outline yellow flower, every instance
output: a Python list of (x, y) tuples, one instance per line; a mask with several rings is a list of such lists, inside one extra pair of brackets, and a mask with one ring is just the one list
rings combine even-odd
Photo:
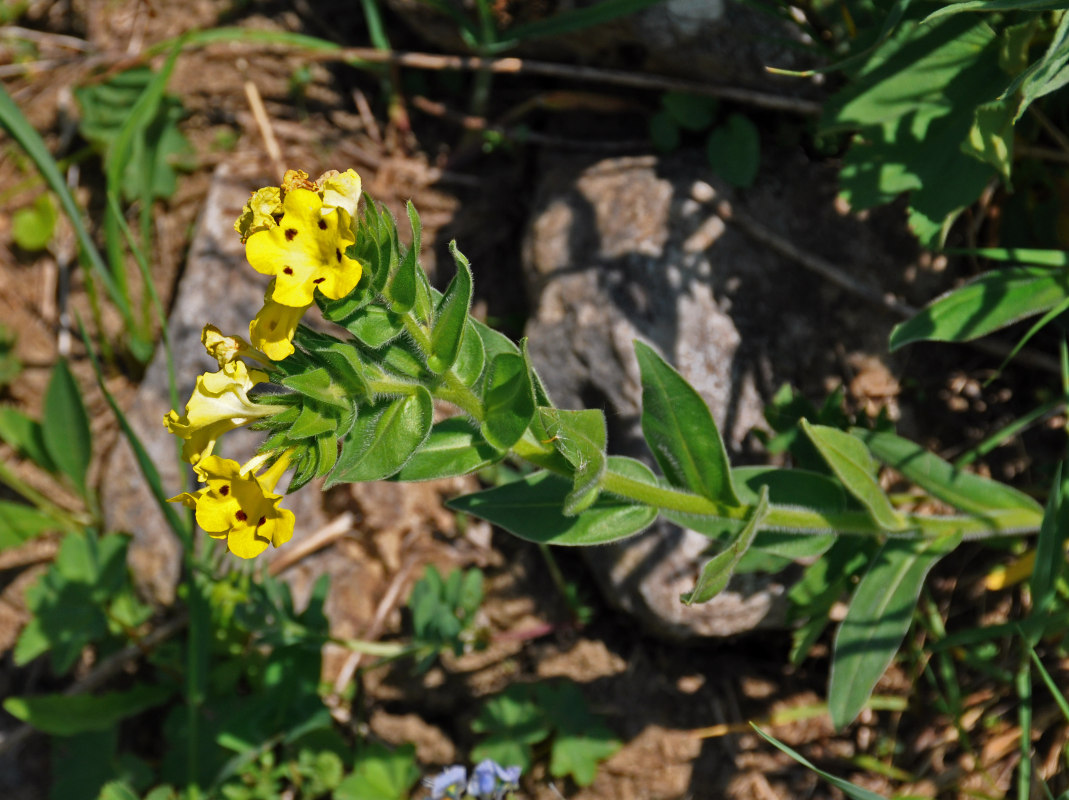
[(280, 188), (272, 186), (259, 189), (252, 194), (234, 225), (243, 242), (247, 240), (252, 233), (277, 227), (279, 218), (283, 215), (283, 207)]
[(323, 211), (324, 215), (335, 208), (344, 210), (348, 216), (346, 220), (351, 220), (355, 215), (361, 196), (361, 180), (359, 176), (352, 168), (343, 173), (333, 170), (324, 173), (317, 179), (316, 184), (320, 189), (320, 195), (323, 200)]
[(211, 454), (218, 438), (226, 432), (256, 419), (272, 415), (281, 411), (278, 407), (258, 404), (249, 399), (247, 392), (257, 384), (268, 381), (267, 373), (256, 370), (249, 370), (242, 361), (234, 361), (223, 366), (219, 371), (198, 376), (195, 388), (186, 407), (186, 413), (181, 416), (173, 409), (164, 418), (163, 423), (171, 433), (185, 440), (182, 451), (183, 458), (194, 465)]
[(259, 273), (276, 276), (271, 299), (277, 303), (296, 308), (310, 306), (317, 288), (329, 299), (341, 299), (350, 293), (360, 280), (362, 268), (359, 262), (348, 257), (344, 252), (355, 238), (337, 210), (323, 214), (323, 200), (315, 192), (298, 188), (287, 193), (283, 202), (284, 214), (277, 227), (253, 233), (246, 242), (246, 256), (251, 266)]
[(294, 352), (293, 339), (298, 323), (309, 306), (293, 307), (275, 302), (272, 298), (274, 283), (265, 296), (265, 304), (249, 325), (250, 337), (254, 345), (274, 361), (281, 361)]
[(262, 352), (256, 349), (242, 338), (237, 336), (224, 336), (216, 326), (207, 323), (202, 331), (201, 341), (209, 355), (217, 360), (220, 367), (244, 357), (251, 359), (266, 365), (270, 365), (270, 359)]
[(184, 492), (170, 499), (194, 509), (198, 525), (213, 538), (226, 540), (228, 548), (236, 556), (247, 559), (257, 557), (270, 546), (278, 547), (292, 538), (295, 522), (294, 512), (277, 506), (283, 497), (273, 490), (289, 464), (288, 451), (261, 475), (255, 476), (254, 469), (264, 460), (264, 456), (257, 457), (241, 468), (236, 461), (208, 455), (195, 467), (200, 479), (208, 485), (194, 493)]

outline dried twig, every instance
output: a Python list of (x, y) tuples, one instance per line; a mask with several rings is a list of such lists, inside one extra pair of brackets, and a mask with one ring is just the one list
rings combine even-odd
[(345, 512), (310, 536), (303, 539), (284, 550), (281, 555), (272, 561), (269, 567), (269, 573), (275, 577), (313, 553), (327, 546), (352, 531), (354, 518), (351, 513)]
[(272, 165), (277, 175), (282, 176), (285, 171), (285, 167), (279, 145), (274, 133), (260, 94), (258, 88), (252, 80), (246, 79), (244, 83), (244, 89), (249, 105), (261, 134), (269, 157), (272, 161)]

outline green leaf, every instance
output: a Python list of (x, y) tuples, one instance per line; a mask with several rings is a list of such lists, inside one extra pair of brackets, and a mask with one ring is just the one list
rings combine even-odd
[(372, 741), (363, 747), (357, 757), (353, 772), (338, 785), (333, 794), (334, 800), (408, 800), (410, 791), (419, 778), (420, 773), (415, 761), (415, 747), (409, 743), (391, 751), (383, 745)]
[(54, 367), (46, 392), (44, 404), (43, 440), (50, 459), (84, 496), (88, 493), (86, 478), (91, 457), (92, 439), (87, 412), (81, 397), (81, 392), (64, 358), (60, 359)]
[(703, 96), (682, 92), (666, 92), (661, 99), (662, 105), (671, 118), (679, 127), (692, 131), (702, 131), (708, 129), (712, 124), (718, 104), (715, 98)]
[(670, 113), (663, 110), (651, 116), (649, 124), (649, 135), (655, 149), (665, 153), (674, 151), (680, 145), (680, 128)]
[(536, 684), (535, 693), (539, 707), (553, 728), (550, 762), (550, 773), (557, 777), (571, 776), (579, 786), (589, 786), (594, 780), (599, 762), (608, 758), (620, 749), (621, 743), (599, 717), (590, 712), (586, 700), (578, 686), (570, 682)]
[(468, 261), (457, 248), (454, 240), (449, 245), (457, 270), (437, 308), (433, 327), (431, 333), (431, 347), (427, 362), (430, 369), (440, 374), (452, 367), (460, 352), (462, 338), (468, 318), (473, 290), (472, 277)]
[(109, 692), (98, 695), (78, 694), (73, 695), (57, 694), (7, 698), (3, 704), (4, 709), (13, 716), (43, 732), (61, 736), (66, 736), (91, 731), (101, 731), (109, 728), (119, 721), (164, 703), (172, 695), (172, 689), (159, 685), (139, 685), (132, 689), (121, 692)]
[(1019, 92), (1021, 99), (1016, 111), (1015, 122), (1021, 116), (1031, 103), (1069, 83), (1069, 15), (1063, 14), (1056, 30), (1042, 58), (1018, 76), (1002, 95), (1010, 98)]
[(842, 791), (845, 795), (853, 800), (885, 800), (882, 796), (844, 780), (836, 777), (818, 768), (790, 747), (780, 742), (751, 723), (751, 726), (757, 734), (802, 765), (806, 767)]
[(1002, 11), (1024, 10), (1033, 11), (1045, 11), (1062, 10), (1065, 6), (1063, 0), (962, 0), (958, 2), (952, 2), (933, 12), (924, 19), (925, 24), (943, 17), (964, 12), (986, 12), (990, 13)]
[(348, 318), (344, 323), (344, 327), (358, 339), (369, 347), (375, 349), (379, 348), (392, 341), (404, 331), (403, 321), (400, 316), (380, 305), (371, 304), (362, 307)]
[(757, 175), (760, 164), (760, 137), (756, 126), (747, 117), (733, 112), (724, 123), (712, 131), (707, 142), (707, 154), (710, 165), (715, 173), (734, 186), (745, 188), (752, 185)]
[(417, 292), (418, 280), (417, 273), (420, 269), (418, 263), (420, 252), (421, 222), (413, 204), (409, 201), (406, 206), (412, 230), (412, 245), (408, 249), (389, 283), (386, 293), (391, 302), (391, 309), (398, 313), (406, 313), (415, 305)]
[(362, 410), (344, 442), (336, 467), (327, 480), (327, 487), (340, 483), (379, 480), (389, 477), (402, 468), (412, 455), (428, 437), (433, 422), (433, 402), (430, 394), (423, 386), (417, 386), (411, 395), (395, 399), (369, 410)]
[(435, 424), (423, 446), (419, 448), (394, 477), (402, 481), (414, 481), (429, 480), (470, 474), (499, 460), (503, 456), (498, 450), (487, 443), (464, 417), (454, 417)]
[(47, 471), (54, 472), (58, 469), (49, 455), (44, 441), (43, 428), (39, 423), (13, 407), (5, 406), (0, 408), (0, 438), (19, 453)]
[(642, 430), (650, 449), (668, 480), (675, 486), (685, 488), (716, 502), (731, 506), (739, 505), (731, 480), (730, 466), (719, 431), (705, 402), (693, 387), (649, 346), (636, 340), (634, 346), (640, 368), (643, 391)]
[(57, 211), (48, 193), (42, 193), (35, 200), (32, 206), (20, 209), (13, 214), (11, 221), (11, 233), (16, 245), (24, 250), (32, 252), (44, 250), (52, 240), (58, 216)]
[(1048, 615), (1056, 598), (1056, 588), (1065, 564), (1065, 543), (1069, 537), (1069, 474), (1062, 463), (1058, 467), (1041, 525), (1035, 553), (1035, 564), (1030, 581), (1032, 600), (1031, 616), (1043, 616)]
[(528, 365), (524, 356), (501, 352), (491, 360), (484, 396), (485, 415), (481, 430), (486, 441), (503, 451), (507, 451), (522, 437), (535, 413), (535, 402)]
[(482, 339), (472, 324), (469, 317), (464, 327), (458, 356), (456, 361), (453, 365), (454, 372), (459, 380), (466, 386), (470, 387), (475, 386), (483, 372), (486, 360)]
[(284, 378), (281, 382), (286, 387), (298, 392), (315, 401), (348, 411), (350, 407), (350, 402), (341, 389), (335, 385), (330, 372), (324, 368), (320, 367), (310, 371)]
[(1049, 310), (1069, 298), (1069, 278), (1065, 271), (1029, 266), (1016, 266), (988, 271), (963, 286), (938, 297), (910, 319), (897, 325), (892, 331), (889, 342), (891, 350), (922, 340), (949, 341), (969, 341), (1023, 319)]
[(1009, 182), (1012, 168), (1014, 136), (1014, 119), (1017, 103), (1010, 100), (996, 100), (978, 106), (974, 113), (973, 124), (963, 145), (963, 151), (996, 168), (1004, 181)]
[(804, 419), (801, 424), (803, 429), (817, 448), (832, 470), (851, 494), (861, 502), (876, 523), (886, 530), (903, 530), (906, 526), (875, 478), (876, 464), (863, 443), (851, 435), (830, 427), (812, 424)]
[(704, 565), (693, 590), (681, 596), (681, 601), (687, 605), (709, 601), (726, 587), (736, 567), (751, 545), (768, 511), (768, 487), (763, 487), (758, 501), (742, 530), (728, 543), (724, 549)]
[(557, 449), (574, 469), (573, 488), (562, 509), (566, 515), (574, 515), (586, 509), (596, 501), (600, 490), (600, 482), (606, 467), (607, 432), (604, 414), (601, 410), (564, 411), (553, 408), (540, 408), (539, 413), (542, 424)]
[(1042, 513), (1042, 507), (1031, 497), (1007, 485), (957, 468), (911, 441), (890, 433), (853, 429), (852, 434), (864, 441), (868, 448), (876, 457), (937, 498), (962, 511), (982, 516), (993, 509), (1019, 510), (1024, 509)]
[(323, 412), (311, 403), (305, 403), (301, 409), (299, 416), (287, 432), (288, 437), (293, 440), (299, 440), (318, 436), (337, 430), (337, 419)]
[(0, 551), (18, 546), (47, 531), (62, 529), (60, 525), (45, 513), (29, 506), (0, 499)]
[(128, 785), (122, 782), (115, 781), (111, 781), (102, 788), (97, 800), (140, 800), (139, 794), (134, 792)]
[(942, 538), (922, 540), (890, 539), (884, 544), (860, 582), (835, 637), (828, 694), (828, 706), (833, 725), (839, 729), (850, 723), (864, 707), (876, 683), (891, 662), (911, 623), (914, 609), (925, 578), (937, 561), (952, 551), (961, 540), (960, 533)]
[[(572, 482), (544, 471), (531, 474), (511, 483), (448, 501), (446, 506), (487, 520), (526, 540), (557, 545), (584, 545), (601, 544), (622, 539), (642, 531), (655, 520), (657, 513), (654, 508), (624, 502), (602, 494), (592, 506), (575, 517), (563, 514), (563, 506), (572, 491)], [(610, 457), (608, 467), (640, 479), (657, 483), (651, 472), (638, 462)]]
[(471, 724), (472, 730), (488, 737), (472, 750), (472, 759), (492, 758), (500, 764), (521, 766), (526, 771), (530, 769), (532, 761), (530, 745), (540, 742), (550, 735), (551, 727), (533, 686), (526, 684), (512, 684), (499, 694), (486, 701)]
[(975, 256), (1003, 262), (1017, 262), (1024, 265), (1032, 265), (1054, 267), (1069, 267), (1069, 251), (1062, 250), (1017, 248), (981, 248), (961, 249), (947, 248), (944, 252), (948, 254)]

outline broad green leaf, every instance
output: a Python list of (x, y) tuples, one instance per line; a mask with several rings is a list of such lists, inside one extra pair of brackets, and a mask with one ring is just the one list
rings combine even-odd
[(367, 413), (361, 412), (344, 442), (336, 467), (327, 480), (327, 487), (343, 482), (353, 482), (385, 479), (400, 470), (427, 438), (432, 427), (433, 415), (433, 402), (429, 392), (423, 386), (416, 386), (413, 394), (389, 401)]
[(417, 481), (459, 476), (472, 473), (499, 460), (502, 454), (486, 442), (468, 420), (462, 417), (454, 417), (435, 424), (426, 440), (394, 477), (402, 481)]
[(994, 509), (1024, 509), (1042, 513), (1042, 507), (1031, 497), (1005, 484), (957, 468), (911, 441), (890, 433), (853, 429), (852, 434), (861, 439), (875, 456), (932, 495), (962, 511), (979, 515)]
[(333, 794), (334, 800), (408, 800), (412, 788), (419, 779), (420, 772), (415, 760), (415, 747), (409, 743), (392, 750), (373, 741), (362, 747), (356, 759), (353, 772), (338, 785)]
[(828, 697), (829, 712), (834, 726), (839, 729), (850, 723), (864, 707), (876, 683), (890, 664), (910, 626), (915, 606), (925, 578), (936, 562), (955, 548), (962, 538), (958, 534), (937, 539), (890, 539), (884, 544), (857, 587), (845, 617), (837, 632), (834, 643)]
[(707, 405), (694, 388), (650, 347), (636, 340), (635, 351), (639, 363), (643, 390), (642, 430), (649, 447), (669, 482), (719, 503), (731, 506), (739, 505), (731, 480), (730, 467), (721, 437)]
[(1044, 616), (1049, 614), (1056, 597), (1056, 589), (1059, 577), (1065, 569), (1065, 544), (1069, 537), (1069, 476), (1063, 463), (1058, 467), (1041, 525), (1035, 553), (1035, 563), (1030, 582), (1032, 598), (1032, 616)]
[(380, 305), (370, 304), (362, 307), (348, 318), (344, 323), (344, 327), (358, 339), (369, 347), (377, 349), (390, 342), (402, 333), (404, 326), (401, 317)]
[(288, 437), (294, 440), (300, 440), (319, 436), (337, 429), (337, 419), (325, 413), (312, 403), (304, 403), (299, 416), (287, 432)]
[(474, 318), (469, 318), (469, 323), (475, 330), (481, 339), (483, 344), (487, 362), (489, 362), (498, 355), (503, 353), (520, 354), (520, 349), (513, 341), (503, 334)]
[(502, 353), (495, 356), (491, 362), (484, 395), (485, 416), (481, 430), (485, 439), (500, 450), (506, 451), (522, 437), (535, 413), (533, 389), (526, 359), (521, 355)]
[(746, 117), (738, 113), (731, 113), (723, 124), (714, 129), (707, 142), (707, 154), (710, 165), (715, 173), (734, 186), (745, 188), (752, 185), (757, 175), (760, 164), (760, 138), (756, 125)]
[(19, 453), (47, 471), (54, 472), (58, 469), (48, 453), (44, 440), (42, 425), (13, 407), (3, 405), (0, 409), (0, 438)]
[(42, 193), (37, 197), (32, 206), (20, 209), (11, 216), (11, 234), (17, 246), (24, 250), (32, 252), (44, 250), (52, 240), (58, 216), (56, 209), (47, 193)]
[(330, 372), (321, 367), (316, 369), (287, 377), (282, 380), (282, 385), (301, 393), (314, 401), (345, 410), (350, 408), (350, 401), (344, 396), (344, 392), (334, 384)]
[(470, 387), (475, 386), (483, 372), (486, 361), (483, 343), (481, 338), (470, 321), (470, 316), (465, 325), (461, 340), (460, 349), (457, 359), (453, 366), (454, 373), (464, 385)]
[(46, 514), (30, 506), (0, 499), (0, 551), (17, 546), (49, 530), (59, 530), (63, 527)]
[(681, 596), (681, 601), (687, 605), (709, 601), (726, 587), (736, 567), (751, 545), (768, 511), (768, 487), (762, 487), (759, 499), (741, 531), (728, 543), (725, 548), (704, 565), (693, 590)]
[(876, 464), (863, 443), (849, 434), (826, 426), (814, 425), (803, 419), (801, 426), (844, 486), (868, 511), (876, 523), (886, 530), (902, 530), (906, 525), (876, 480)]
[(621, 743), (599, 717), (590, 711), (583, 693), (574, 682), (536, 684), (535, 693), (539, 706), (553, 727), (553, 733), (550, 758), (550, 773), (557, 777), (571, 776), (579, 786), (587, 786), (593, 783), (599, 763), (611, 756), (620, 749)]
[(418, 282), (417, 274), (420, 268), (418, 262), (420, 253), (421, 223), (413, 205), (410, 200), (407, 204), (407, 210), (412, 228), (412, 244), (401, 261), (388, 286), (387, 294), (391, 302), (391, 309), (398, 313), (406, 313), (415, 306)]
[(601, 479), (605, 471), (607, 435), (604, 413), (599, 410), (564, 411), (553, 408), (539, 408), (540, 420), (556, 448), (574, 469), (573, 490), (564, 504), (564, 514), (573, 515), (584, 510), (594, 503), (599, 493)]
[(1025, 266), (1016, 266), (988, 271), (968, 283), (935, 299), (913, 317), (892, 329), (889, 344), (892, 350), (920, 340), (951, 341), (969, 341), (1025, 318), (1045, 312), (1069, 298), (1069, 274), (1062, 270)]
[[(563, 514), (563, 504), (573, 489), (570, 481), (547, 472), (536, 472), (511, 483), (448, 501), (449, 507), (487, 520), (526, 540), (542, 543), (562, 545), (591, 545), (616, 541), (638, 533), (650, 525), (657, 516), (656, 510), (648, 506), (631, 504), (602, 494), (592, 506), (575, 517)], [(608, 463), (611, 470), (635, 472), (634, 462), (610, 457)]]
[(751, 723), (751, 726), (757, 734), (802, 765), (808, 768), (840, 790), (852, 800), (885, 800), (882, 796), (837, 777), (818, 768), (790, 747), (780, 742)]
[(43, 732), (61, 736), (66, 736), (91, 731), (101, 731), (109, 728), (119, 721), (164, 703), (172, 694), (172, 689), (159, 685), (140, 685), (128, 691), (103, 693), (99, 695), (79, 694), (72, 695), (56, 694), (8, 698), (3, 704), (4, 709), (13, 716)]
[(468, 261), (458, 249), (454, 240), (449, 247), (456, 266), (456, 272), (436, 309), (434, 324), (431, 333), (431, 347), (427, 362), (429, 367), (437, 373), (442, 373), (452, 367), (460, 352), (462, 338), (468, 318), (472, 295), (472, 277)]
[(84, 496), (87, 492), (86, 476), (91, 457), (92, 440), (87, 411), (81, 397), (81, 392), (65, 360), (60, 358), (53, 369), (46, 393), (44, 404), (44, 418), (42, 424), (44, 443), (50, 458)]
[[(762, 487), (767, 487), (771, 504), (783, 506), (796, 506), (834, 514), (856, 506), (839, 483), (822, 474), (799, 469), (783, 469), (753, 466), (732, 469), (733, 482), (742, 504), (753, 505), (757, 503)], [(838, 539), (834, 534), (820, 535), (796, 533), (783, 529), (758, 531), (751, 548), (792, 559), (815, 557), (825, 552)]]

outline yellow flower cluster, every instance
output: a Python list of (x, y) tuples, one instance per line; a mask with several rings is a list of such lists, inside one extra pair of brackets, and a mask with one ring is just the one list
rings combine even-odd
[[(289, 465), (291, 453), (275, 451), (258, 456), (244, 465), (212, 454), (217, 440), (224, 432), (280, 412), (281, 407), (253, 402), (248, 393), (255, 385), (270, 380), (266, 371), (249, 367), (242, 358), (268, 369), (294, 352), (292, 341), (299, 321), (314, 300), (316, 290), (331, 299), (341, 299), (354, 290), (362, 275), (361, 265), (345, 253), (355, 239), (354, 220), (361, 195), (361, 181), (355, 170), (326, 172), (313, 183), (305, 172), (290, 170), (279, 187), (266, 187), (254, 192), (234, 226), (246, 247), (246, 256), (253, 270), (274, 277), (266, 292), (264, 305), (249, 325), (251, 344), (238, 336), (227, 336), (210, 324), (202, 331), (202, 342), (220, 369), (200, 375), (183, 415), (172, 409), (163, 420), (168, 430), (182, 440), (182, 454), (205, 486), (194, 493), (186, 492), (169, 499), (194, 509), (197, 522), (212, 538), (225, 539), (230, 551), (241, 558), (253, 558), (271, 546), (277, 547), (291, 538), (295, 522), (293, 513), (277, 506), (282, 497), (273, 490)], [(259, 476), (254, 472), (273, 459), (273, 463)]]

